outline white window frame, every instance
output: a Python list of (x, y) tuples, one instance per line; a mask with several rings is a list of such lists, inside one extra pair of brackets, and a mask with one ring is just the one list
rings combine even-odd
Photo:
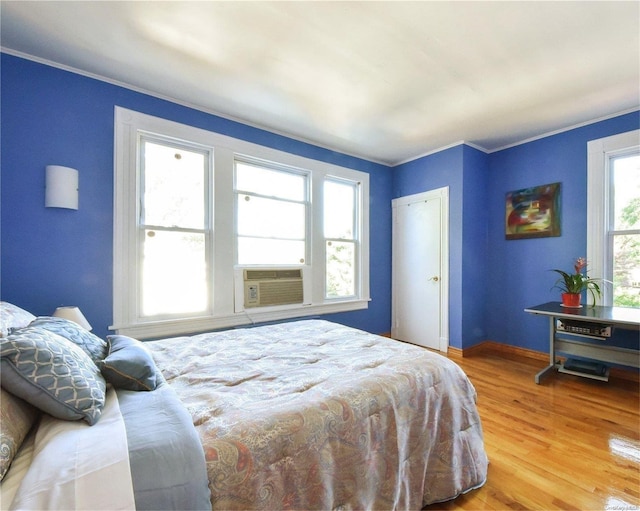
[[(207, 164), (207, 174), (204, 180), (205, 192), (204, 203), (205, 219), (201, 229), (191, 229), (195, 232), (201, 231), (205, 240), (205, 254), (207, 270), (207, 306), (204, 312), (211, 315), (213, 308), (213, 294), (211, 274), (213, 265), (213, 256), (214, 248), (212, 240), (213, 211), (212, 188), (210, 184), (213, 180), (213, 148), (193, 143), (178, 142), (174, 139), (138, 130), (137, 148), (141, 148), (143, 140), (154, 143), (172, 145), (177, 150), (184, 150), (198, 152), (206, 154)], [(142, 278), (142, 257), (140, 250), (143, 244), (144, 231), (151, 227), (155, 230), (163, 230), (177, 232), (186, 230), (181, 227), (168, 227), (150, 226), (139, 210), (136, 210), (136, 227), (138, 231), (135, 259), (138, 268), (136, 272), (137, 277), (135, 290), (136, 296), (133, 303), (136, 308), (135, 315), (139, 320), (147, 322), (152, 321), (166, 320), (175, 317), (199, 317), (203, 312), (193, 313), (172, 313), (159, 314), (154, 316), (150, 315), (143, 316), (138, 308), (141, 304)], [(141, 188), (145, 179), (142, 159), (142, 155), (139, 151), (137, 164), (140, 173), (137, 177), (137, 182)], [(136, 203), (137, 208), (145, 210), (144, 200), (141, 196)]]
[[(613, 264), (608, 232), (610, 221), (611, 178), (609, 165), (612, 158), (636, 151), (640, 148), (640, 129), (587, 142), (588, 155), (587, 198), (587, 257), (589, 276), (596, 278), (603, 278), (612, 282), (613, 272)], [(605, 283), (602, 287), (602, 296), (596, 300), (596, 304), (611, 306), (613, 302), (613, 294), (610, 284)]]
[[(354, 277), (354, 288), (355, 298), (359, 295), (360, 284), (359, 280), (360, 274), (358, 267), (359, 255), (361, 250), (359, 241), (361, 237), (360, 233), (361, 223), (359, 220), (360, 212), (357, 206), (361, 201), (362, 190), (361, 183), (357, 181), (351, 180), (336, 176), (328, 175), (323, 181), (323, 192), (325, 182), (341, 183), (353, 186), (356, 209), (354, 212), (353, 224), (353, 233), (352, 238), (328, 238), (323, 230), (323, 245), (325, 248), (328, 241), (343, 242), (341, 241), (349, 242), (354, 244), (354, 255), (356, 263), (356, 267)], [(348, 297), (331, 297), (327, 296), (327, 281), (326, 274), (323, 286), (324, 294), (324, 299), (328, 301), (341, 300)], [(326, 270), (326, 253), (324, 263)]]
[[(118, 333), (139, 338), (153, 338), (218, 329), (260, 322), (347, 311), (366, 309), (370, 300), (369, 277), (369, 174), (258, 145), (242, 140), (115, 106), (114, 141), (114, 243), (113, 324), (109, 327)], [(137, 228), (138, 199), (137, 150), (140, 131), (171, 138), (181, 143), (194, 144), (213, 149), (213, 180), (210, 192), (213, 199), (213, 223), (212, 244), (214, 252), (211, 285), (213, 292), (211, 310), (199, 317), (153, 319), (139, 318), (137, 314), (136, 263), (138, 257)], [(234, 162), (237, 155), (307, 170), (311, 173), (311, 248), (310, 261), (306, 261), (304, 267), (305, 304), (236, 311), (236, 299), (242, 268), (235, 264), (235, 251), (227, 248), (235, 246), (234, 209)], [(324, 298), (324, 239), (321, 213), (323, 182), (329, 176), (360, 182), (360, 210), (358, 216), (358, 230), (360, 237), (358, 292), (356, 297), (340, 300)], [(216, 251), (215, 247), (227, 247)]]
[[(236, 172), (235, 167), (237, 163), (242, 163), (252, 165), (279, 172), (302, 176), (305, 178), (305, 199), (299, 203), (304, 204), (306, 221), (305, 226), (305, 246), (304, 257), (305, 263), (286, 263), (281, 266), (304, 266), (309, 259), (310, 248), (311, 244), (310, 236), (311, 232), (310, 226), (311, 222), (310, 193), (311, 172), (307, 171), (303, 169), (293, 168), (275, 163), (251, 158), (245, 155), (236, 155), (234, 159), (234, 215), (238, 210), (238, 195), (247, 193), (250, 195), (254, 192), (248, 192), (244, 190), (240, 190), (235, 182), (236, 178)], [(236, 250), (235, 260), (238, 265), (239, 254), (237, 253), (238, 249), (238, 241), (236, 237), (234, 242), (234, 246)], [(279, 266), (277, 265), (251, 265), (247, 264), (242, 267)], [(237, 217), (234, 224), (235, 233), (238, 237)], [(280, 200), (284, 202), (298, 202), (285, 199), (278, 198), (275, 200)]]

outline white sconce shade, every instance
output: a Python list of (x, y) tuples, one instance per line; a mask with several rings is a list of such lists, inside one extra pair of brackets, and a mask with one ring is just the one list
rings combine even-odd
[(78, 190), (79, 180), (78, 171), (71, 168), (55, 165), (46, 166), (45, 207), (54, 207), (78, 210)]
[(53, 316), (70, 320), (78, 324), (85, 329), (89, 331), (92, 330), (92, 327), (80, 310), (77, 306), (66, 306), (62, 307), (59, 307), (54, 311)]

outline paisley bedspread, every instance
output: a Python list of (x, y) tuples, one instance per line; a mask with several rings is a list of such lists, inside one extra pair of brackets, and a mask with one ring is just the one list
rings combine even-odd
[(480, 420), (475, 403), (475, 390), (458, 365), (440, 355), (421, 348), (322, 320), (302, 321), (147, 342), (160, 369), (191, 414), (204, 447), (213, 509), (240, 509), (419, 509), (424, 505), (453, 498), (484, 483), (488, 469)]

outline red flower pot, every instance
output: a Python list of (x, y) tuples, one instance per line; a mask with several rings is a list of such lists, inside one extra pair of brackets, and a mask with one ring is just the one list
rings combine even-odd
[(581, 295), (578, 293), (561, 293), (562, 301), (562, 306), (569, 307), (580, 307), (580, 303)]

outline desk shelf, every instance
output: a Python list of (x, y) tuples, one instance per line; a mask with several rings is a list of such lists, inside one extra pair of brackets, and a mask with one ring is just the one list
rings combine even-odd
[(591, 379), (602, 381), (608, 381), (609, 377), (609, 370), (608, 368), (603, 376), (574, 370), (566, 369), (563, 364), (558, 364), (557, 371), (561, 373), (569, 374)]
[[(600, 362), (640, 368), (640, 350), (636, 349), (611, 346), (608, 335), (600, 335), (602, 331), (607, 331), (609, 336), (616, 327), (638, 331), (640, 337), (640, 309), (630, 308), (596, 306), (577, 309), (571, 309), (563, 308), (559, 302), (551, 302), (525, 309), (525, 312), (549, 317), (549, 342), (550, 364), (535, 376), (535, 382), (540, 383), (541, 379), (553, 371), (576, 375), (597, 380), (608, 381), (608, 371), (602, 376), (566, 369), (557, 359), (557, 353), (573, 356)], [(596, 335), (558, 330), (558, 320), (566, 320), (575, 325), (584, 325), (584, 331), (591, 329), (599, 333)], [(580, 339), (596, 340), (595, 343)]]

